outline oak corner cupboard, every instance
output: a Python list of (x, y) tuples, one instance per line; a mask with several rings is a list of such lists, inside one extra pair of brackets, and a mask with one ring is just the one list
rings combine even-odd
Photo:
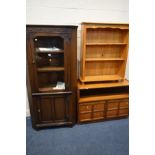
[(77, 66), (76, 62), (77, 60), (77, 26), (72, 26), (42, 25), (26, 25), (27, 56), (27, 84), (28, 96), (32, 121), (32, 126), (37, 129), (37, 128), (46, 127), (68, 125), (74, 125), (76, 120), (76, 96)]
[(129, 31), (129, 26), (128, 24), (106, 23), (88, 23), (84, 22), (81, 27), (82, 31), (82, 41), (81, 58), (80, 77), (80, 81), (84, 83), (91, 82), (99, 82), (114, 81), (118, 81), (125, 80), (125, 74), (126, 64), (128, 52), (128, 47), (129, 41), (128, 43)]

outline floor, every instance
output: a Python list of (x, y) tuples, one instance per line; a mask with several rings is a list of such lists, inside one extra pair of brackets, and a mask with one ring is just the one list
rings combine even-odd
[(26, 133), (27, 131), (26, 138), (26, 155), (128, 155), (129, 153), (129, 134), (128, 130), (129, 126), (129, 122), (128, 118), (124, 119), (109, 121), (100, 122), (96, 123), (92, 123), (81, 125), (76, 125), (71, 128), (68, 127), (48, 129), (43, 129), (38, 131), (34, 130), (31, 126), (31, 118), (27, 116), (26, 121), (26, 129), (27, 127)]

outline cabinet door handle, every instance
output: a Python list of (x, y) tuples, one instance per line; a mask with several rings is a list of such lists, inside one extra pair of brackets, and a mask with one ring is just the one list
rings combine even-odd
[(40, 109), (36, 110), (40, 113)]

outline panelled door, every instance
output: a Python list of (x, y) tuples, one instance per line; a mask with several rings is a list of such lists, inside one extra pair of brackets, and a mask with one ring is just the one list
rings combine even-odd
[(37, 121), (39, 123), (58, 123), (67, 122), (71, 119), (69, 117), (70, 109), (70, 99), (69, 95), (59, 95), (55, 96), (40, 96), (34, 97), (35, 102), (35, 106)]

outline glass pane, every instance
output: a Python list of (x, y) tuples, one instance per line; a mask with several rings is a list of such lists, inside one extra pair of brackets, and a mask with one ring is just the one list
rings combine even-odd
[(37, 67), (41, 67), (54, 66), (63, 67), (64, 65), (64, 42), (63, 38), (59, 37), (37, 37), (34, 39), (35, 45), (36, 61)]
[(63, 71), (57, 72), (58, 71), (54, 72), (56, 71), (52, 72), (42, 72), (38, 73), (38, 79), (39, 91), (43, 92), (48, 91), (52, 91), (65, 90), (64, 74), (64, 72)]
[(55, 51), (60, 51), (64, 49), (64, 42), (63, 38), (55, 36), (50, 37), (46, 37), (42, 36), (44, 37), (37, 37), (34, 39), (36, 51), (40, 52)]
[(61, 54), (57, 53), (40, 53), (38, 52), (36, 56), (36, 63), (37, 67), (42, 67), (49, 66), (53, 67), (51, 66), (56, 67), (63, 67), (64, 65), (64, 55), (62, 52)]
[(59, 37), (51, 36), (53, 37), (38, 37), (34, 38), (35, 50), (36, 63), (38, 75), (38, 81), (39, 91), (43, 92), (48, 91), (54, 91), (63, 90), (65, 89), (64, 74), (64, 42), (63, 38)]

